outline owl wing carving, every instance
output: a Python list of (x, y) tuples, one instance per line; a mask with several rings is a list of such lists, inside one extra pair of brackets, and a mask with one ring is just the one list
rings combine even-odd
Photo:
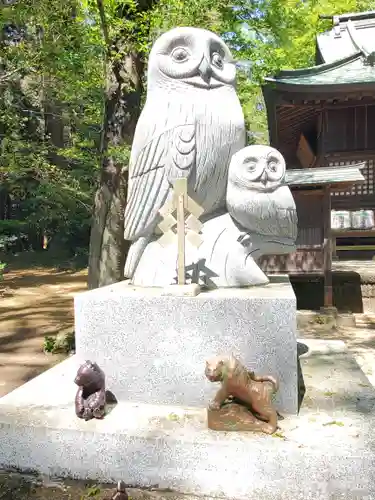
[(279, 209), (276, 214), (275, 222), (275, 226), (274, 230), (276, 235), (285, 238), (292, 239), (294, 242), (297, 238), (297, 225), (298, 221), (296, 209), (292, 207), (284, 209)]
[(296, 240), (297, 236), (297, 221), (298, 223), (297, 213), (293, 197), (288, 186), (282, 185), (274, 190), (273, 193), (267, 193), (266, 198), (258, 198), (258, 202), (254, 207), (254, 213), (257, 217), (257, 226), (259, 225), (258, 231), (262, 234), (289, 239)]
[(185, 124), (164, 131), (160, 134), (154, 135), (148, 142), (146, 138), (143, 146), (137, 148), (137, 144), (133, 144), (133, 148), (129, 171), (128, 198), (125, 211), (124, 232), (124, 238), (132, 241), (145, 234), (153, 231), (157, 223), (158, 217), (158, 212), (171, 194), (173, 181), (182, 177), (188, 178), (195, 164), (196, 154), (196, 143), (195, 124)]
[(236, 185), (228, 186), (228, 193), (227, 205), (229, 213), (233, 216), (236, 221), (248, 231), (274, 238), (282, 238), (291, 239), (295, 241), (297, 237), (297, 228), (298, 218), (294, 200), (292, 195), (288, 186), (281, 186), (277, 188), (271, 193), (265, 193), (253, 190), (236, 190)]

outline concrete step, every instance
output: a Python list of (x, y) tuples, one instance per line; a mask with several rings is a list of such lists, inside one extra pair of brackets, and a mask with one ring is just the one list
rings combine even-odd
[(90, 479), (106, 483), (122, 479), (130, 486), (165, 488), (186, 494), (205, 495), (242, 500), (290, 500), (324, 498), (372, 498), (375, 494), (375, 461), (374, 457), (375, 391), (342, 341), (302, 340), (298, 343), (302, 372), (299, 383), (301, 397), (305, 391), (300, 416), (287, 416), (280, 420), (280, 431), (271, 436), (248, 433), (220, 433), (207, 429), (205, 408), (190, 408), (123, 401), (112, 407), (104, 419), (85, 422), (76, 418), (74, 412), (74, 397), (76, 389), (73, 382), (77, 367), (83, 361), (73, 356), (4, 397), (0, 399), (0, 467), (35, 471), (52, 476)]
[(359, 327), (366, 328), (374, 328), (375, 326), (375, 313), (374, 313), (368, 312), (370, 313), (354, 314), (356, 326)]
[(354, 315), (350, 313), (337, 313), (337, 311), (324, 310), (320, 311), (306, 310), (299, 310), (296, 317), (297, 323), (297, 330), (302, 331), (312, 329), (320, 331), (326, 331), (344, 328), (355, 328), (356, 325)]

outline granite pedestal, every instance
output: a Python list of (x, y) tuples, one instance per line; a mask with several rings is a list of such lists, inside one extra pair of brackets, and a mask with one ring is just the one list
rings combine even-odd
[(205, 361), (208, 357), (222, 353), (238, 356), (243, 363), (258, 374), (272, 374), (280, 379), (280, 388), (275, 404), (279, 412), (295, 414), (298, 409), (297, 384), (296, 323), (296, 299), (288, 278), (279, 277), (277, 281), (266, 286), (243, 289), (219, 289), (203, 292), (195, 297), (184, 296), (177, 297), (165, 295), (162, 288), (137, 288), (123, 282), (79, 294), (75, 299), (75, 321), (76, 351), (78, 358), (96, 361), (105, 372), (107, 381), (118, 400), (127, 400), (137, 403), (180, 405), (191, 407), (205, 407), (219, 386), (208, 382), (204, 375)]

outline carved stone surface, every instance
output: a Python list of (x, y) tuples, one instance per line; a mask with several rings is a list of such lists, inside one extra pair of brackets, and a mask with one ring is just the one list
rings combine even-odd
[(75, 409), (77, 417), (85, 420), (89, 420), (93, 418), (101, 419), (105, 416), (106, 404), (105, 377), (104, 373), (97, 364), (88, 360), (80, 366), (74, 381), (79, 387), (76, 394), (75, 401)]
[(177, 179), (185, 176), (188, 180), (188, 194), (203, 208), (206, 215), (225, 207), (228, 166), (231, 156), (245, 145), (246, 135), (243, 112), (235, 90), (236, 70), (234, 61), (227, 45), (215, 34), (206, 30), (188, 27), (174, 29), (160, 36), (155, 43), (150, 53), (148, 67), (147, 99), (137, 125), (132, 146), (129, 168), (128, 198), (125, 213), (125, 239), (132, 241), (125, 267), (125, 277), (132, 278), (140, 258), (159, 222), (158, 212), (170, 197), (172, 193), (172, 183)]
[(132, 242), (125, 265), (125, 276), (138, 286), (164, 286), (176, 283), (177, 245), (161, 246), (158, 241), (161, 235), (157, 226), (161, 219), (159, 211), (171, 198), (173, 181), (186, 176), (188, 195), (204, 209), (200, 219), (203, 224), (201, 235), (203, 243), (198, 249), (186, 241), (185, 260), (187, 271), (186, 283), (198, 283), (209, 288), (247, 286), (268, 284), (268, 279), (255, 262), (259, 257), (266, 254), (286, 254), (294, 251), (297, 232), (297, 219), (295, 205), (290, 190), (284, 183), (285, 163), (281, 153), (267, 146), (246, 146), (246, 133), (243, 114), (235, 89), (236, 69), (229, 49), (218, 36), (206, 30), (186, 27), (174, 29), (160, 36), (151, 50), (148, 69), (147, 99), (136, 129), (129, 166), (128, 198), (125, 213), (125, 228), (124, 237)]
[[(297, 215), (295, 203), (289, 187), (284, 184), (286, 169), (285, 161), (282, 155), (274, 148), (262, 145), (253, 145), (244, 148), (232, 156), (229, 168), (227, 196), (227, 207), (230, 214), (250, 236), (258, 234), (274, 242), (276, 247), (280, 239), (280, 244), (284, 245), (285, 240), (293, 245), (297, 237)], [(275, 247), (274, 254), (279, 253)], [(268, 253), (263, 249), (261, 254)]]
[[(263, 254), (286, 254), (295, 250), (294, 240), (283, 238), (274, 238), (254, 233), (250, 235), (236, 223), (228, 213), (224, 212), (204, 223), (202, 232), (203, 244), (197, 249), (185, 241), (185, 258), (187, 273), (186, 279), (187, 283), (197, 283), (208, 288), (225, 287), (241, 287), (267, 284), (269, 279), (255, 262)], [(166, 286), (177, 282), (176, 266), (177, 260), (177, 245), (161, 247), (156, 238), (149, 243), (140, 260), (132, 281), (138, 286)]]
[[(233, 356), (217, 356), (206, 361), (205, 375), (210, 382), (220, 382), (221, 386), (208, 408), (208, 425), (211, 429), (220, 430), (255, 430), (270, 434), (274, 433), (277, 428), (277, 413), (272, 404), (272, 395), (278, 391), (278, 382), (273, 376), (257, 376), (242, 365), (240, 361)], [(228, 398), (235, 398), (239, 402), (228, 402)], [(214, 412), (218, 412), (216, 418)]]
[(237, 402), (229, 401), (223, 404), (219, 410), (213, 410), (207, 409), (207, 425), (209, 429), (217, 431), (233, 432), (244, 432), (248, 431), (253, 432), (264, 432), (268, 434), (267, 429), (268, 424), (256, 418), (246, 406)]

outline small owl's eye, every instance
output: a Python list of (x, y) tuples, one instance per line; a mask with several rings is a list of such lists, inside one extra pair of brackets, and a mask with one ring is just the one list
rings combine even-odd
[(212, 61), (213, 65), (220, 69), (223, 69), (224, 65), (224, 63), (223, 59), (220, 54), (216, 53), (214, 53), (212, 57)]
[(171, 56), (176, 62), (185, 62), (189, 57), (190, 53), (185, 48), (181, 47), (177, 47), (172, 51)]
[(276, 172), (277, 168), (277, 162), (273, 161), (270, 161), (268, 164), (268, 169), (272, 172)]

